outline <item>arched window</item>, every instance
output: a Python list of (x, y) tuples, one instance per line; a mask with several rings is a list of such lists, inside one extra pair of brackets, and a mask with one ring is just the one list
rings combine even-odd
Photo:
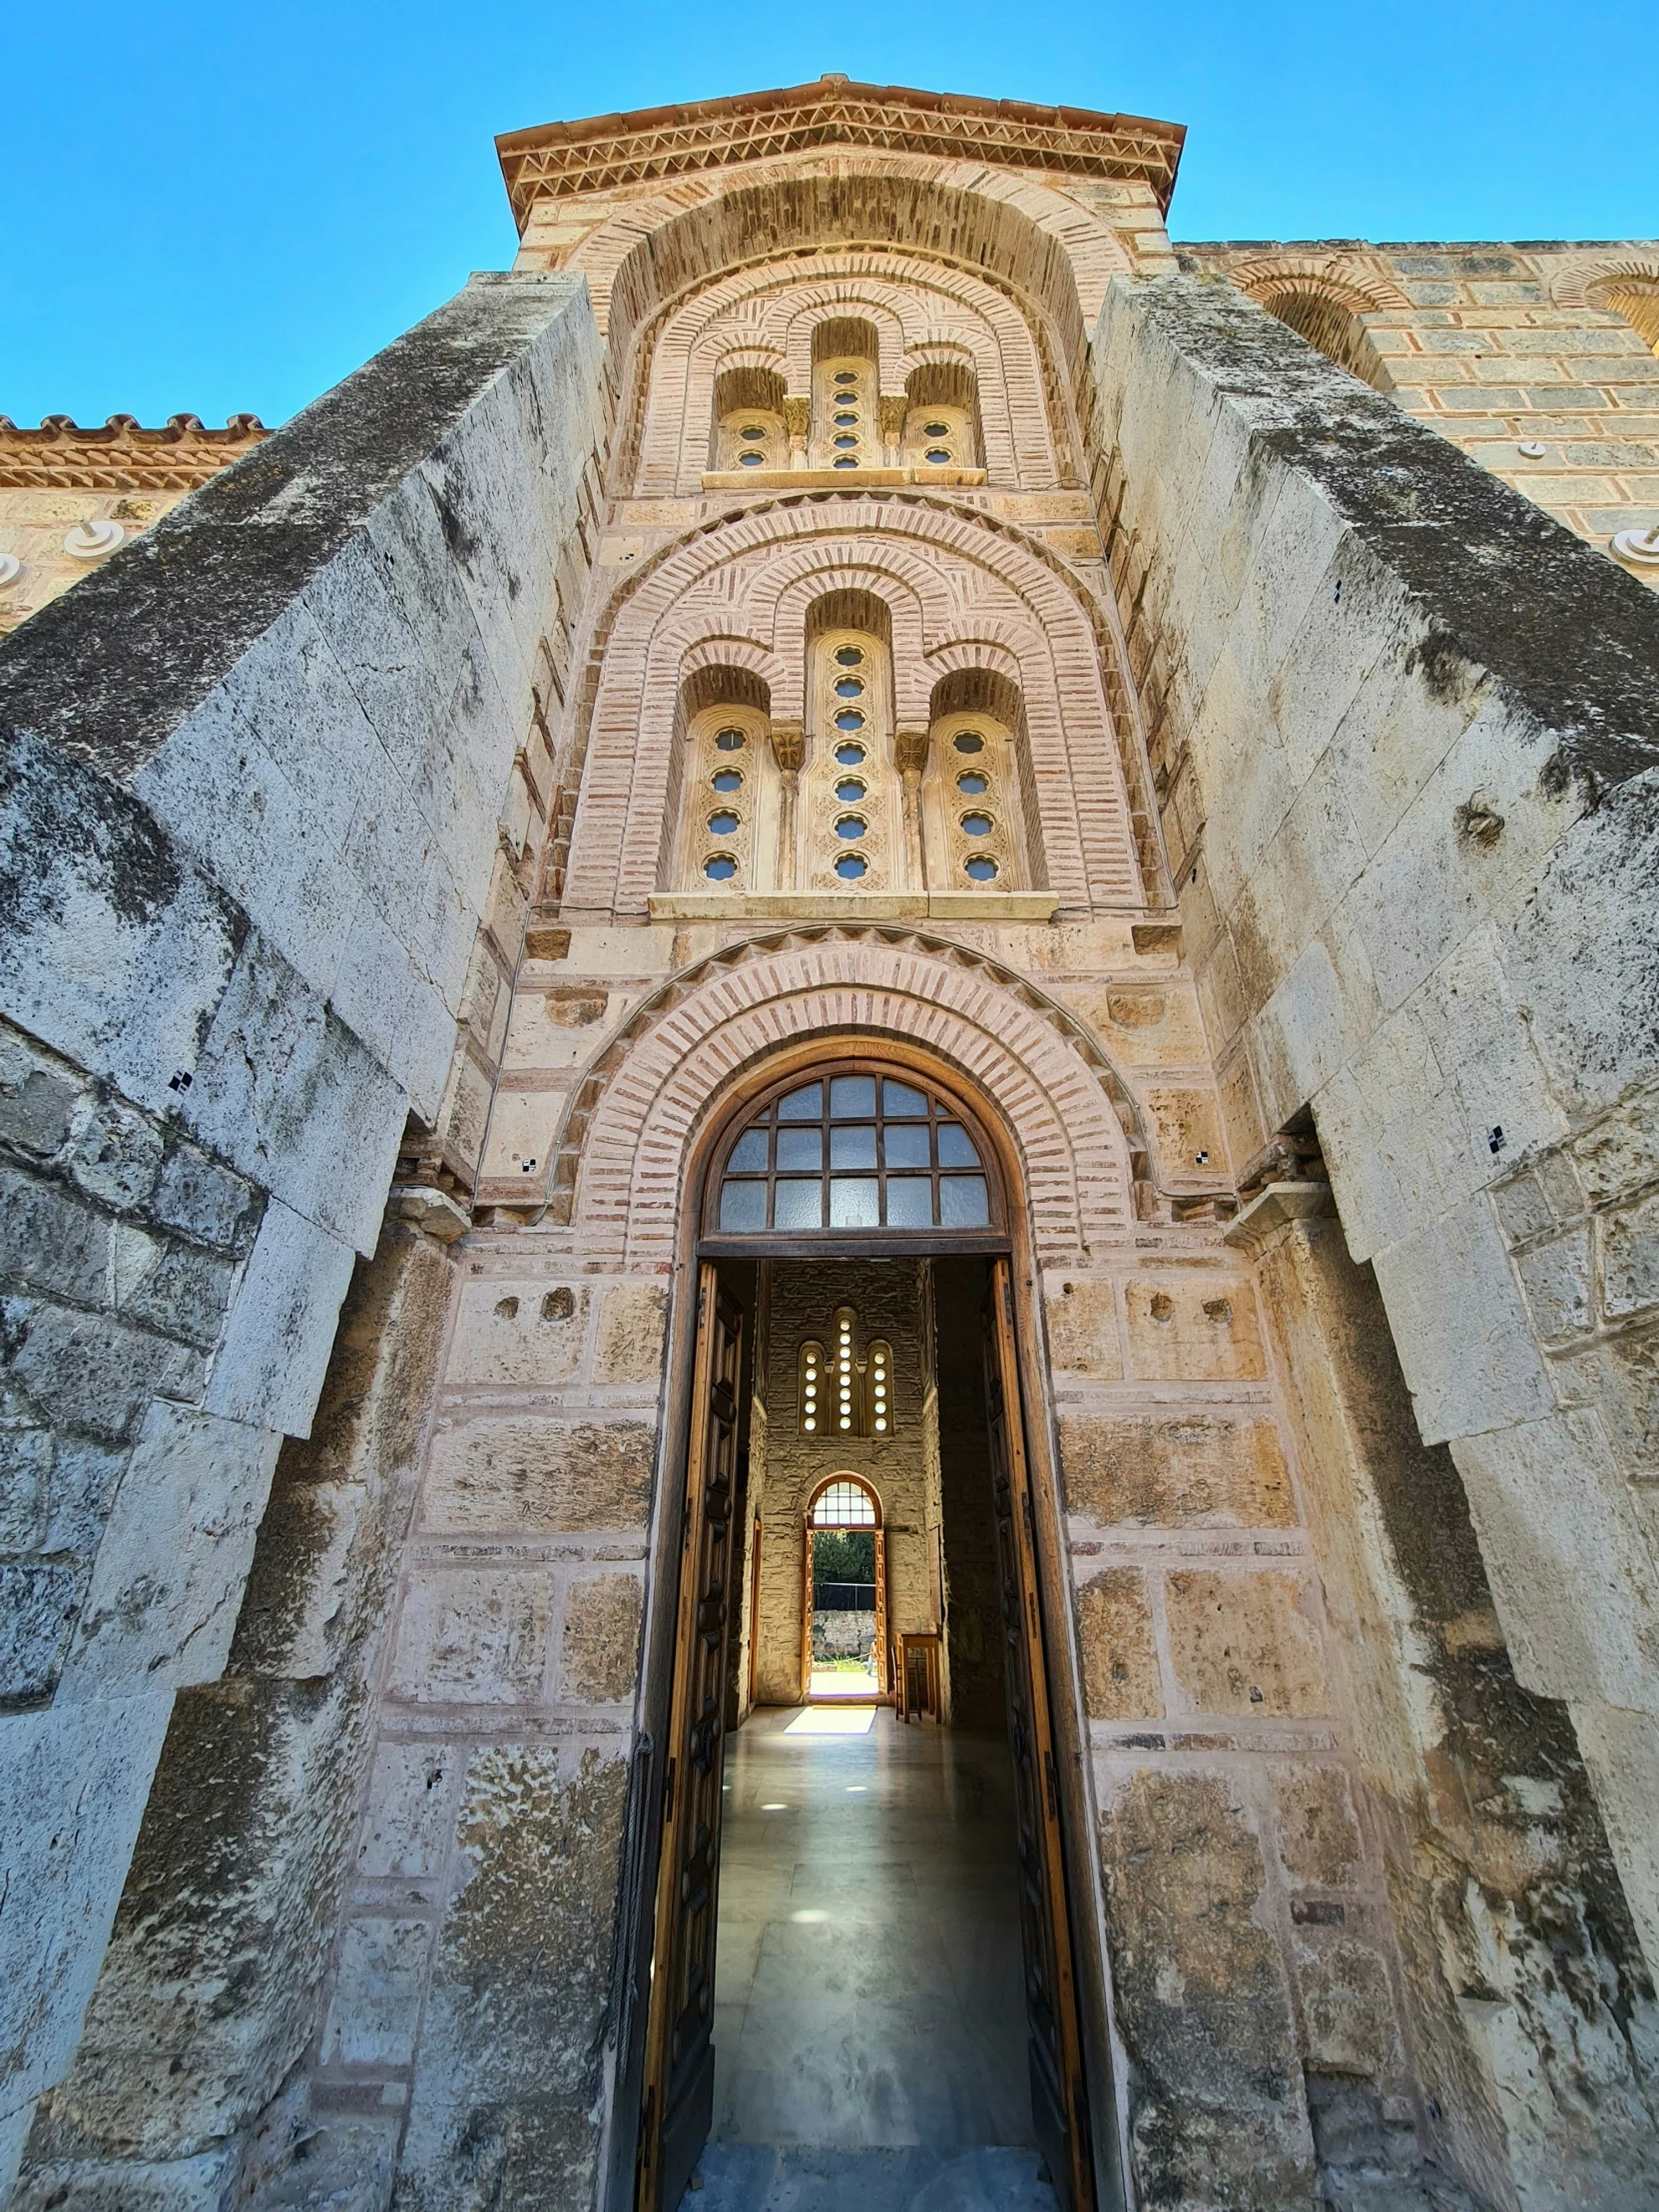
[(1358, 313), (1340, 297), (1315, 285), (1279, 283), (1257, 294), (1266, 311), (1289, 326), (1338, 365), (1376, 389), (1388, 392), (1393, 387), (1383, 363)]
[[(720, 1237), (788, 1236), (832, 1242), (855, 1234), (891, 1236), (927, 1246), (958, 1236), (978, 1239), (1000, 1227), (999, 1203), (984, 1140), (953, 1102), (925, 1084), (874, 1067), (848, 1063), (824, 1076), (787, 1086), (768, 1099), (730, 1141), (712, 1183), (709, 1232)], [(827, 1392), (831, 1362), (818, 1347), (819, 1371)]]
[(902, 462), (923, 472), (933, 468), (977, 468), (982, 465), (977, 382), (974, 370), (963, 363), (933, 363), (914, 370), (907, 380)]
[(716, 379), (712, 466), (718, 470), (778, 470), (789, 468), (789, 445), (785, 427), (784, 380), (778, 372), (758, 367), (739, 367), (722, 372)]
[(813, 333), (812, 466), (843, 472), (882, 465), (882, 448), (880, 422), (877, 335), (871, 324), (855, 318), (836, 318), (818, 324)]
[(930, 704), (929, 739), (922, 800), (929, 884), (949, 890), (1004, 890), (1041, 887), (1043, 873), (1030, 856), (1036, 829), (1036, 809), (1024, 732), (1023, 704), (1016, 686), (996, 671), (971, 669), (956, 672), (935, 686)]
[(771, 888), (777, 824), (777, 781), (770, 743), (768, 688), (746, 669), (722, 667), (697, 671), (682, 691), (678, 810), (682, 823), (676, 877), (681, 886), (704, 891), (742, 892)]
[(873, 1492), (858, 1478), (848, 1473), (832, 1477), (819, 1492), (811, 1507), (810, 1524), (816, 1528), (874, 1528), (880, 1525), (879, 1506)]
[(888, 890), (902, 882), (903, 814), (900, 784), (894, 765), (890, 617), (886, 604), (861, 590), (845, 589), (828, 594), (810, 609), (807, 623), (809, 759), (797, 834), (801, 856), (798, 877), (809, 888), (832, 891)]

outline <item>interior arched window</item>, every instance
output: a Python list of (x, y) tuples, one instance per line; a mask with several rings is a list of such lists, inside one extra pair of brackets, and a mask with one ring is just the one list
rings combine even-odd
[(973, 368), (961, 363), (933, 363), (914, 370), (907, 380), (902, 457), (904, 464), (922, 471), (949, 468), (975, 468), (982, 465), (977, 382)]
[(862, 1482), (851, 1476), (834, 1477), (820, 1493), (813, 1504), (810, 1519), (813, 1527), (835, 1528), (875, 1527), (879, 1525), (879, 1511), (872, 1493)]
[(952, 1101), (922, 1083), (875, 1068), (849, 1068), (787, 1087), (768, 1100), (731, 1141), (715, 1178), (711, 1230), (720, 1236), (895, 1234), (916, 1240), (991, 1230), (998, 1226), (996, 1193), (983, 1139)]

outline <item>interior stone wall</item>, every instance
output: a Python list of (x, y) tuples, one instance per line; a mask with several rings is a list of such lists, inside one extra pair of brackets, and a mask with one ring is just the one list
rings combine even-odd
[(934, 1264), (934, 1308), (937, 1351), (943, 1558), (944, 1562), (946, 1710), (950, 1726), (971, 1732), (1003, 1736), (1007, 1728), (1001, 1621), (1001, 1587), (988, 1446), (981, 1310), (985, 1293), (983, 1268), (944, 1261)]
[[(750, 1500), (761, 1519), (760, 1638), (756, 1697), (760, 1704), (793, 1705), (801, 1702), (805, 1526), (812, 1491), (830, 1475), (847, 1471), (867, 1480), (879, 1499), (886, 1536), (889, 1635), (933, 1627), (929, 1546), (935, 1543), (937, 1440), (924, 1303), (929, 1295), (925, 1271), (914, 1262), (774, 1262), (768, 1269), (765, 1456), (751, 1455)], [(798, 1359), (801, 1344), (810, 1338), (830, 1348), (834, 1313), (842, 1304), (854, 1309), (858, 1345), (883, 1337), (892, 1347), (892, 1430), (884, 1436), (806, 1435), (800, 1427)]]
[[(0, 2183), (10, 2184), (39, 2095), (65, 2077), (178, 1693), (218, 1681), (227, 1665), (280, 1437), (307, 1432), (354, 1260), (375, 1251), (396, 1151), (409, 1115), (436, 1118), (532, 706), (538, 631), (600, 421), (592, 315), (569, 280), (483, 279), (34, 617), (0, 647), (0, 1010), (5, 1014), (6, 1306), (7, 1578), (13, 1631), (0, 1727), (0, 1796), (6, 1827)], [(220, 1813), (200, 1761), (196, 1866), (212, 1863)]]

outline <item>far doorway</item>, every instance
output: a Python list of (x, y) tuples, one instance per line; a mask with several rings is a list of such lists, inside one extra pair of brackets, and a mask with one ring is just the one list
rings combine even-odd
[(886, 1578), (886, 1540), (878, 1497), (871, 1486), (852, 1474), (830, 1476), (809, 1503), (804, 1537), (803, 1620), (803, 1668), (807, 1701), (873, 1701), (885, 1695), (888, 1685)]

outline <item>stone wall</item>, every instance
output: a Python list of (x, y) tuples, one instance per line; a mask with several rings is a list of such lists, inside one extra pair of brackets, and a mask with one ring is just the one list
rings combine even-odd
[[(1179, 880), (1184, 932), (1220, 1069), (1229, 1145), (1247, 1186), (1283, 1169), (1312, 1107), (1353, 1259), (1373, 1263), (1423, 1442), (1451, 1444), (1518, 1683), (1569, 1705), (1636, 1925), (1654, 1956), (1659, 1919), (1651, 1846), (1653, 1562), (1641, 1433), (1647, 1290), (1608, 1291), (1605, 1255), (1635, 1249), (1655, 1159), (1647, 1136), (1654, 1061), (1651, 795), (1658, 758), (1651, 679), (1659, 616), (1636, 584), (1247, 302), (1211, 283), (1178, 278), (1115, 288), (1098, 332), (1110, 553)], [(1512, 2185), (1548, 2203), (1583, 2149), (1526, 2091), (1506, 2116)], [(1520, 2002), (1490, 1962), (1444, 1969), (1490, 2082), (1504, 2078), (1494, 2005)], [(1554, 1843), (1587, 1914), (1607, 1881), (1594, 1819), (1580, 1824), (1566, 1760)], [(1606, 1943), (1633, 1999), (1649, 1986), (1613, 1916)], [(1609, 2062), (1641, 2091), (1641, 2046), (1620, 2026)], [(1573, 1998), (1587, 2044), (1607, 2025), (1587, 1983)], [(1507, 1693), (1494, 1684), (1487, 1721), (1497, 1728)]]
[(1223, 274), (1254, 298), (1304, 316), (1313, 302), (1335, 315), (1365, 352), (1371, 379), (1408, 411), (1651, 586), (1659, 579), (1659, 362), (1652, 339), (1659, 323), (1659, 243), (1592, 246), (1529, 244), (1372, 246), (1354, 242), (1301, 243), (1181, 246), (1180, 265), (1193, 274)]
[[(598, 421), (592, 318), (568, 280), (483, 279), (24, 626), (0, 652), (0, 726), (6, 737), (0, 942), (8, 1159), (6, 1571), (23, 1628), (0, 1730), (8, 1836), (5, 2176), (20, 2153), (35, 2098), (64, 2074), (79, 2031), (176, 1692), (216, 1681), (225, 1666), (279, 1438), (308, 1428), (355, 1256), (374, 1251), (395, 1155), (410, 1113), (435, 1120), (531, 712), (537, 639)], [(212, 1854), (215, 1817), (205, 1795), (197, 1850)]]

